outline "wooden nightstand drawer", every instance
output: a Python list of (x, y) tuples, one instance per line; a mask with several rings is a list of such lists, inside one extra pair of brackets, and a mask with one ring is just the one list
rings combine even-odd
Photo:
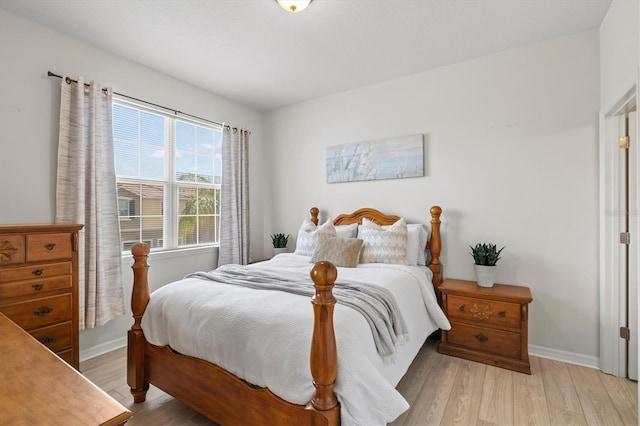
[(520, 334), (511, 332), (454, 323), (448, 333), (448, 342), (452, 344), (461, 346), (480, 351), (509, 357), (520, 358)]
[(72, 345), (72, 322), (70, 321), (64, 323), (40, 328), (30, 331), (31, 335), (51, 350), (55, 352), (70, 348)]
[(27, 235), (27, 252), (26, 256), (27, 262), (33, 262), (63, 259), (70, 259), (72, 254), (72, 242), (71, 235), (67, 233), (55, 233), (53, 234), (35, 234)]
[(438, 352), (529, 374), (531, 373), (528, 354), (528, 305), (532, 300), (531, 293), (528, 287), (497, 284), (490, 288), (482, 287), (471, 281), (447, 279), (438, 287), (441, 297), (443, 310), (451, 322), (451, 329), (443, 332)]
[(450, 319), (459, 319), (472, 322), (479, 322), (512, 328), (520, 328), (521, 317), (520, 312), (520, 305), (518, 304), (452, 295), (447, 298), (447, 310)]
[(28, 280), (40, 278), (40, 279), (65, 275), (72, 275), (73, 271), (71, 262), (61, 262), (59, 263), (40, 264), (15, 268), (11, 268), (0, 270), (0, 286), (4, 283), (8, 282)]
[(0, 235), (0, 266), (22, 263), (25, 261), (25, 252), (24, 235)]
[(30, 330), (39, 327), (71, 319), (71, 310), (72, 294), (63, 294), (63, 295), (41, 298), (0, 307), (0, 311), (18, 325), (26, 330)]

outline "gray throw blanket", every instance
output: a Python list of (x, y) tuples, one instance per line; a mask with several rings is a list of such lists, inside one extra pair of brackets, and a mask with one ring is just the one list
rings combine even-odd
[[(408, 330), (399, 310), (396, 300), (390, 291), (382, 287), (366, 283), (336, 279), (333, 293), (338, 303), (349, 307), (361, 313), (367, 321), (371, 329), (377, 351), (386, 362), (392, 361), (396, 343), (403, 343), (408, 336)], [(305, 274), (289, 272), (285, 275), (280, 271), (263, 268), (247, 268), (241, 265), (228, 264), (210, 272), (196, 272), (188, 275), (184, 278), (199, 278), (221, 283), (242, 286), (257, 289), (282, 291), (305, 296), (313, 296), (315, 292), (312, 281), (309, 274)]]

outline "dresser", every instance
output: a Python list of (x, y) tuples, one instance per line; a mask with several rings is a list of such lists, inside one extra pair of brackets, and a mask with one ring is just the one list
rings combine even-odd
[(531, 374), (528, 352), (528, 305), (532, 300), (530, 289), (522, 286), (496, 284), (489, 288), (479, 286), (473, 281), (446, 279), (438, 289), (442, 298), (442, 307), (451, 324), (451, 329), (443, 332), (438, 352), (525, 373)]
[(111, 426), (122, 425), (131, 417), (132, 413), (66, 363), (45, 348), (20, 327), (0, 313), (0, 381), (0, 408), (0, 425), (22, 426), (45, 425), (92, 425)]
[(46, 225), (16, 225), (0, 226), (0, 312), (26, 331), (61, 358), (75, 368), (79, 369), (78, 280), (78, 232), (84, 225), (48, 224)]

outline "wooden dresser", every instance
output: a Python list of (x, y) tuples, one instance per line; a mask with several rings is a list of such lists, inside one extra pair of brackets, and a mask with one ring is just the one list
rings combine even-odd
[(0, 391), (0, 425), (22, 426), (43, 425), (96, 425), (109, 426), (122, 425), (132, 416), (131, 412), (67, 364), (62, 361), (4, 315), (0, 313)]
[(78, 280), (78, 232), (84, 225), (50, 224), (46, 225), (18, 225), (0, 226), (0, 312), (17, 324), (75, 368), (79, 369)]
[(443, 309), (451, 324), (451, 330), (443, 332), (439, 352), (525, 373), (531, 374), (528, 353), (528, 304), (533, 300), (528, 287), (496, 284), (491, 288), (481, 287), (472, 281), (448, 279), (444, 281), (438, 289), (441, 293)]

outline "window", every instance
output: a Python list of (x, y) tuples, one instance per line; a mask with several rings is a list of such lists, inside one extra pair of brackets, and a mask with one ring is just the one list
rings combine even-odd
[(135, 242), (144, 241), (154, 249), (173, 249), (187, 246), (210, 245), (219, 243), (220, 186), (221, 176), (221, 143), (222, 135), (220, 127), (193, 120), (180, 118), (131, 102), (118, 99), (113, 103), (113, 123), (114, 147), (121, 239), (124, 251), (128, 251)]

